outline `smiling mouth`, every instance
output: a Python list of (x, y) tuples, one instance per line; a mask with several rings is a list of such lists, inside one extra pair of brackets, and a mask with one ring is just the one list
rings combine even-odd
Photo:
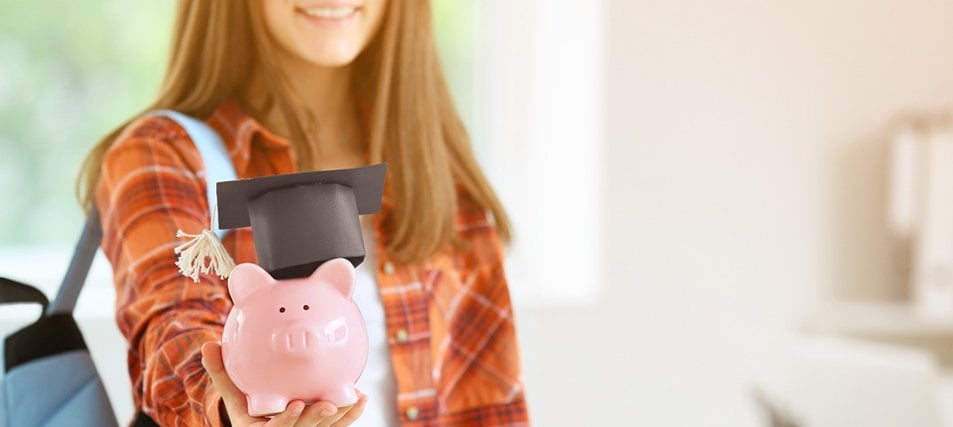
[(298, 8), (297, 11), (310, 18), (327, 21), (342, 21), (352, 17), (360, 10), (360, 6), (315, 6), (317, 7)]

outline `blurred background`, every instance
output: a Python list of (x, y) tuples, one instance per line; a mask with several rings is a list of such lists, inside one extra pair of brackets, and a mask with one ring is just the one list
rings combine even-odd
[[(536, 426), (953, 426), (953, 194), (953, 3), (949, 0), (849, 0), (827, 1), (684, 0), (503, 1), (433, 0), (441, 54), (481, 162), (511, 212), (518, 233), (508, 261), (529, 402)], [(174, 1), (0, 2), (0, 275), (33, 283), (54, 294), (83, 219), (72, 194), (82, 155), (108, 130), (146, 105), (158, 87), (164, 68)], [(123, 342), (114, 325), (109, 267), (99, 258), (77, 312), (121, 420), (132, 415)], [(0, 330), (6, 333), (29, 322), (39, 311), (30, 307), (0, 308)]]

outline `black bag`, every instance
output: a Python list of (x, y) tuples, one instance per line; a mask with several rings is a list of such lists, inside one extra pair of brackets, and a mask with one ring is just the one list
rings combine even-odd
[(0, 392), (0, 427), (15, 426), (118, 426), (113, 410), (100, 377), (91, 358), (81, 332), (73, 316), (74, 307), (101, 238), (98, 215), (94, 208), (84, 229), (69, 268), (54, 302), (50, 305), (43, 293), (34, 287), (8, 279), (0, 278), (0, 303), (37, 303), (43, 306), (43, 313), (37, 321), (8, 336), (4, 341), (4, 375)]

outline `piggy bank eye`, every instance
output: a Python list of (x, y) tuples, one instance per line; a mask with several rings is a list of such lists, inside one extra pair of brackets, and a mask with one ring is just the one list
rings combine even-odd
[(280, 313), (284, 313), (286, 311), (285, 307), (280, 307), (279, 310)]
[(303, 308), (303, 310), (307, 311), (310, 308), (309, 305), (304, 305)]

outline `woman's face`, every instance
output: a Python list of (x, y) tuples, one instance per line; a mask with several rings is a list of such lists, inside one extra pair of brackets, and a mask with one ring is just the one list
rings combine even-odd
[(265, 25), (272, 39), (285, 51), (300, 59), (318, 66), (339, 66), (351, 63), (366, 46), (375, 34), (382, 20), (387, 0), (263, 0), (263, 16)]

